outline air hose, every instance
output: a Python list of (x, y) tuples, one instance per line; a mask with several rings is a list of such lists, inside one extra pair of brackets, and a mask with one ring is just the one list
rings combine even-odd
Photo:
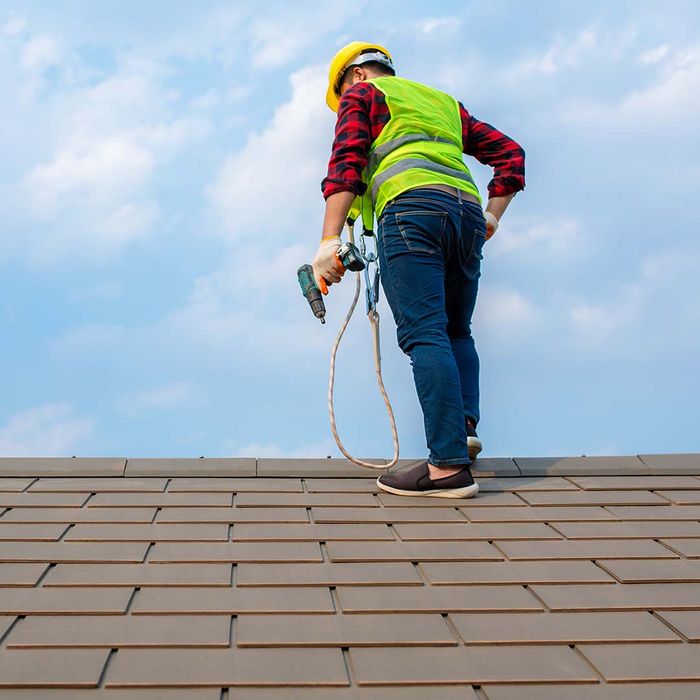
[[(377, 464), (364, 461), (354, 457), (346, 450), (339, 436), (336, 425), (334, 410), (334, 388), (336, 355), (342, 338), (356, 307), (359, 298), (361, 286), (360, 272), (356, 272), (356, 287), (353, 300), (335, 341), (331, 351), (328, 397), (328, 406), (332, 433), (339, 450), (350, 461), (355, 464), (366, 468), (387, 470), (396, 465), (399, 458), (399, 440), (393, 410), (382, 379), (379, 324), (380, 319), (376, 306), (378, 291), (379, 270), (378, 265), (375, 270), (375, 281), (370, 290), (369, 276), (366, 269), (368, 309), (367, 315), (372, 329), (374, 361), (378, 387), (385, 404), (391, 428), (394, 451), (392, 460), (387, 464)], [(348, 224), (348, 232), (350, 241), (354, 243), (354, 237), (352, 225)], [(377, 264), (376, 255), (371, 255), (366, 258), (367, 262)], [(362, 247), (364, 255), (364, 244)]]

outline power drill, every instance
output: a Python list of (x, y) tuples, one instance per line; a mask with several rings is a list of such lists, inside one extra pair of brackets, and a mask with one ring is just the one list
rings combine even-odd
[[(303, 294), (306, 298), (315, 316), (320, 319), (321, 323), (325, 324), (326, 309), (321, 292), (327, 294), (327, 288), (324, 280), (321, 280), (322, 290), (316, 283), (311, 264), (306, 264), (299, 267), (297, 274), (299, 283)], [(365, 263), (358, 248), (352, 242), (346, 242), (341, 245), (336, 254), (338, 266), (351, 271), (358, 272), (365, 269)]]

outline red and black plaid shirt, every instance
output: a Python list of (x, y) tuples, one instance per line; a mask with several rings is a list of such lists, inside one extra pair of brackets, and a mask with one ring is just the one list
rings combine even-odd
[[(327, 176), (321, 185), (324, 198), (341, 191), (350, 191), (357, 195), (363, 195), (366, 187), (360, 176), (367, 163), (370, 146), (378, 137), (391, 116), (383, 93), (370, 83), (360, 81), (345, 92), (340, 102), (331, 157), (329, 163)], [(502, 196), (521, 190), (525, 187), (524, 168), (524, 151), (519, 144), (487, 123), (477, 120), (459, 103), (462, 125), (463, 152), (474, 157), (480, 162), (494, 168), (494, 176), (488, 185), (489, 197)]]

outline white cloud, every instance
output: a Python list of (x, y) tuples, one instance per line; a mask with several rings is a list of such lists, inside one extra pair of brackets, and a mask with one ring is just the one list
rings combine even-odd
[[(320, 187), (330, 151), (333, 118), (322, 99), (325, 82), (323, 66), (302, 68), (291, 76), (291, 97), (276, 110), (269, 123), (250, 135), (243, 147), (228, 157), (209, 193), (215, 208), (215, 223), (225, 238), (235, 243), (213, 273), (196, 277), (188, 300), (155, 323), (129, 328), (99, 324), (69, 330), (50, 342), (52, 349), (61, 352), (107, 349), (128, 340), (131, 347), (135, 336), (150, 347), (167, 345), (169, 339), (177, 339), (177, 348), (185, 352), (205, 352), (210, 360), (229, 357), (232, 352), (251, 365), (278, 365), (293, 356), (326, 356), (330, 335), (314, 322), (296, 281), (296, 268), (312, 256), (320, 228), (323, 202)], [(92, 92), (93, 101), (101, 103), (104, 95), (108, 104), (115, 103), (121, 108), (115, 81)], [(147, 186), (153, 165), (145, 159), (141, 164), (143, 186)], [(329, 310), (351, 292), (349, 284), (329, 301)], [(124, 87), (132, 93), (141, 92), (141, 83), (128, 82)], [(131, 171), (137, 171), (139, 163), (135, 156)], [(153, 143), (152, 132), (148, 132), (147, 145)], [(134, 138), (130, 143), (141, 145), (144, 141)], [(89, 168), (75, 168), (79, 176)], [(90, 109), (85, 123), (92, 123)], [(123, 190), (130, 192), (128, 180)]]
[(638, 285), (629, 285), (622, 287), (617, 298), (597, 303), (575, 303), (571, 310), (571, 317), (577, 331), (591, 344), (607, 343), (612, 335), (620, 336), (625, 333), (636, 320), (642, 308), (643, 291)]
[(26, 22), (22, 17), (14, 16), (0, 26), (0, 35), (7, 37), (13, 37), (22, 33), (26, 26)]
[(647, 111), (654, 113), (655, 121), (664, 116), (672, 118), (680, 112), (700, 116), (700, 101), (697, 96), (700, 92), (700, 45), (677, 51), (663, 67), (661, 81), (645, 90), (636, 91), (627, 96), (619, 106), (619, 116), (624, 119), (640, 116)]
[(480, 291), (475, 314), (475, 324), (482, 328), (489, 337), (494, 338), (534, 333), (542, 320), (541, 313), (534, 303), (529, 300), (516, 290), (500, 288), (493, 288), (486, 286)]
[[(658, 284), (667, 283), (672, 280), (675, 287), (679, 281), (686, 279), (695, 281), (700, 290), (700, 283), (697, 283), (697, 274), (700, 267), (700, 250), (690, 247), (683, 249), (677, 247), (645, 256), (641, 264), (641, 273), (643, 278)], [(693, 299), (693, 304), (697, 300)]]
[(659, 65), (652, 83), (642, 88), (634, 89), (612, 103), (576, 100), (564, 106), (561, 117), (573, 124), (597, 124), (597, 133), (608, 133), (616, 139), (622, 134), (628, 139), (638, 139), (641, 131), (645, 133), (657, 129), (662, 125), (667, 135), (685, 137), (678, 127), (695, 129), (700, 117), (700, 101), (697, 96), (700, 92), (700, 44), (675, 50)]
[(93, 86), (64, 91), (51, 107), (55, 112), (54, 155), (45, 156), (27, 172), (19, 188), (19, 195), (25, 204), (21, 215), (30, 234), (17, 247), (35, 263), (42, 265), (56, 264), (67, 259), (83, 258), (100, 261), (109, 260), (120, 254), (131, 242), (152, 234), (161, 216), (161, 208), (152, 189), (159, 169), (182, 148), (206, 134), (208, 126), (202, 118), (170, 117), (169, 103), (174, 99), (160, 84), (157, 72), (152, 66), (135, 63), (124, 68), (124, 73), (111, 76)]
[(579, 66), (587, 55), (591, 54), (598, 46), (598, 38), (596, 32), (590, 29), (581, 30), (573, 40), (565, 37), (558, 37), (545, 52), (535, 56), (531, 56), (512, 66), (510, 70), (512, 77), (519, 80), (528, 75), (535, 75), (539, 74), (550, 75), (565, 69), (570, 69)]
[(53, 37), (46, 35), (36, 35), (26, 42), (22, 48), (20, 60), (21, 67), (28, 72), (41, 72), (58, 62), (61, 57), (61, 50), (58, 43)]
[(657, 63), (667, 55), (670, 47), (667, 43), (648, 50), (638, 56), (638, 61), (644, 65), (652, 65)]
[[(8, 71), (9, 79), (5, 79), (3, 87), (6, 93), (6, 103), (10, 97), (15, 103), (12, 107), (35, 109), (39, 104), (46, 109), (45, 99), (54, 101), (60, 99), (63, 90), (75, 89), (81, 82), (93, 79), (94, 73), (92, 69), (85, 65), (80, 56), (68, 40), (56, 33), (41, 32), (25, 34), (23, 25), (21, 30), (5, 35), (7, 45), (11, 48), (0, 67)], [(56, 113), (51, 109), (51, 117), (56, 118)]]
[(688, 245), (683, 248), (679, 246), (645, 256), (641, 264), (640, 284), (644, 286), (646, 292), (645, 307), (654, 318), (654, 323), (659, 336), (664, 337), (669, 346), (679, 352), (686, 348), (700, 348), (700, 306), (697, 301), (700, 296), (700, 282), (697, 277), (700, 267), (700, 249), (695, 245)]
[(252, 63), (254, 67), (272, 68), (285, 65), (310, 46), (318, 45), (318, 53), (321, 57), (328, 53), (327, 42), (321, 41), (322, 37), (344, 26), (349, 19), (361, 13), (366, 5), (366, 0), (361, 0), (351, 3), (339, 2), (335, 0), (322, 0), (313, 4), (305, 3), (303, 13), (295, 3), (278, 7), (276, 12), (268, 14), (261, 19), (256, 17), (249, 30), (252, 37), (253, 51)]
[(128, 332), (124, 326), (103, 324), (93, 324), (68, 330), (56, 336), (48, 341), (49, 348), (54, 351), (69, 353), (81, 352), (88, 353), (95, 351), (104, 351), (117, 346), (127, 340)]
[(131, 201), (119, 205), (114, 209), (105, 213), (102, 218), (96, 218), (93, 231), (101, 235), (103, 239), (103, 249), (104, 253), (118, 252), (124, 245), (148, 232), (157, 220), (160, 212), (158, 204), (154, 201)]
[(124, 291), (124, 285), (118, 281), (112, 280), (105, 280), (89, 287), (77, 289), (68, 292), (65, 297), (68, 302), (99, 301), (112, 301), (122, 296)]
[[(196, 337), (198, 347), (220, 352), (236, 351), (255, 358), (258, 363), (267, 361), (286, 362), (292, 355), (324, 351), (328, 341), (315, 324), (306, 324), (304, 332), (300, 332), (299, 323), (309, 313), (296, 279), (296, 270), (310, 253), (309, 246), (298, 243), (277, 249), (271, 248), (264, 242), (257, 246), (248, 243), (240, 246), (219, 270), (196, 280), (194, 289), (184, 306), (168, 315), (159, 326), (171, 337)], [(280, 355), (279, 349), (284, 347), (284, 356)]]
[(442, 33), (455, 31), (462, 26), (462, 22), (460, 18), (456, 17), (433, 17), (422, 19), (415, 23), (418, 32), (424, 35), (442, 34)]
[(148, 389), (144, 389), (123, 395), (117, 402), (118, 408), (123, 412), (132, 416), (138, 416), (149, 413), (177, 408), (186, 405), (202, 404), (203, 398), (191, 382), (175, 381), (164, 385)]
[[(184, 304), (153, 323), (129, 327), (113, 324), (92, 324), (66, 330), (48, 341), (49, 350), (63, 354), (111, 352), (117, 346), (158, 348), (167, 353), (182, 352), (189, 358), (194, 351), (199, 363), (204, 352), (210, 361), (221, 360), (228, 363), (234, 354), (240, 361), (262, 368), (268, 365), (286, 365), (294, 358), (302, 357), (313, 361), (326, 356), (331, 338), (329, 326), (322, 326), (314, 321), (297, 283), (296, 269), (312, 252), (309, 245), (297, 244), (270, 250), (266, 246), (242, 245), (213, 273), (196, 278), (192, 291)], [(347, 282), (342, 289), (334, 287), (332, 298), (326, 300), (330, 315), (344, 313), (353, 289)]]
[[(1, 195), (13, 204), (2, 232), (4, 256), (22, 257), (39, 266), (57, 265), (67, 261), (109, 263), (138, 241), (158, 234), (165, 215), (176, 217), (178, 213), (164, 207), (155, 187), (164, 166), (191, 144), (207, 135), (214, 111), (250, 96), (251, 85), (222, 84), (205, 92), (201, 99), (183, 98), (174, 88), (166, 60), (180, 54), (182, 35), (160, 36), (156, 53), (134, 48), (115, 54), (116, 68), (95, 67), (76, 50), (76, 37), (58, 22), (52, 34), (39, 29), (22, 36), (23, 22), (3, 24), (5, 35), (12, 35), (15, 50), (2, 57), (4, 66), (15, 81), (15, 110), (13, 127), (34, 146), (24, 156), (23, 174), (6, 181)], [(268, 227), (267, 240), (293, 237), (292, 225), (320, 212), (322, 204), (319, 187), (329, 153), (333, 120), (323, 101), (325, 65), (296, 73), (292, 79), (292, 100), (281, 107), (268, 129), (251, 136), (247, 147), (230, 157), (211, 190), (217, 214), (223, 214), (225, 236), (242, 229), (254, 236), (261, 225)], [(280, 4), (272, 14), (209, 7), (193, 24), (202, 45), (184, 52), (226, 65), (226, 45), (238, 44), (235, 53), (244, 65), (257, 62), (266, 67), (282, 64), (308, 48), (315, 38), (333, 31), (362, 9), (362, 2), (349, 7), (336, 2), (319, 2), (312, 13)], [(228, 127), (246, 111), (239, 106), (224, 120)], [(243, 31), (244, 40), (236, 43), (231, 37)], [(279, 207), (269, 207), (270, 200), (279, 200)], [(36, 76), (21, 79), (22, 70)], [(57, 71), (43, 73), (53, 65)]]
[(330, 455), (337, 456), (338, 450), (333, 440), (329, 438), (324, 440), (294, 449), (285, 448), (277, 443), (251, 443), (238, 448), (235, 443), (229, 442), (224, 445), (223, 453), (234, 452), (233, 456), (237, 457), (280, 458), (325, 458)]
[(228, 90), (226, 96), (228, 99), (234, 102), (241, 102), (251, 96), (253, 89), (251, 85), (235, 85)]
[(579, 250), (581, 241), (580, 228), (580, 222), (570, 218), (553, 216), (535, 219), (509, 218), (501, 224), (493, 239), (488, 243), (491, 255), (510, 254), (517, 254), (518, 257), (531, 254), (541, 260), (543, 255), (560, 259), (568, 257)]
[(0, 430), (0, 453), (4, 456), (59, 456), (75, 454), (83, 442), (93, 430), (93, 420), (77, 416), (70, 403), (60, 402), (45, 404), (14, 414)]
[[(298, 236), (312, 212), (320, 212), (321, 203), (320, 182), (325, 173), (332, 139), (332, 118), (322, 97), (325, 91), (325, 70), (320, 66), (304, 68), (291, 75), (292, 97), (276, 109), (269, 126), (260, 132), (251, 134), (243, 148), (226, 159), (208, 193), (215, 209), (216, 218), (221, 222), (222, 234), (233, 241), (250, 240), (264, 241), (269, 245)], [(320, 232), (321, 218), (313, 218), (312, 222)]]
[(154, 162), (153, 154), (143, 146), (121, 134), (96, 143), (76, 143), (58, 152), (51, 162), (34, 168), (27, 176), (26, 183), (33, 210), (43, 217), (50, 218), (58, 215), (60, 207), (74, 204), (68, 199), (73, 195), (89, 201), (95, 197), (102, 198), (99, 208), (103, 209), (106, 200), (119, 200), (136, 192), (143, 187), (151, 174)]
[(279, 247), (275, 247), (263, 241), (246, 241), (235, 248), (219, 270), (198, 280), (196, 290), (191, 300), (216, 297), (227, 303), (236, 303), (250, 294), (251, 290), (255, 290), (255, 299), (246, 299), (246, 307), (267, 300), (278, 300), (281, 295), (292, 290), (296, 284), (295, 274), (298, 267), (313, 252), (313, 246), (302, 240)]
[(697, 272), (700, 261), (700, 252), (697, 247), (686, 247), (650, 253), (642, 259), (636, 279), (619, 287), (614, 294), (601, 301), (578, 301), (571, 306), (570, 316), (574, 328), (585, 341), (592, 345), (599, 344), (609, 352), (611, 347), (620, 348), (627, 352), (633, 347), (635, 353), (658, 352), (679, 356), (684, 352), (700, 347), (700, 308), (696, 302), (700, 293)]

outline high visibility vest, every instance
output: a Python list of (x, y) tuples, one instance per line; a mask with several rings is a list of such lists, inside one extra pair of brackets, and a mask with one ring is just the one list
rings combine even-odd
[(374, 215), (379, 218), (388, 202), (407, 190), (430, 184), (442, 184), (449, 185), (473, 195), (481, 202), (481, 197), (470, 173), (462, 158), (462, 125), (458, 101), (448, 94), (425, 85), (402, 78), (391, 76), (366, 80), (383, 93), (391, 116), (378, 137), (371, 145), (368, 164), (363, 174), (363, 180), (367, 186), (365, 194), (355, 200), (349, 216), (355, 220), (361, 213), (365, 228), (372, 229)]

